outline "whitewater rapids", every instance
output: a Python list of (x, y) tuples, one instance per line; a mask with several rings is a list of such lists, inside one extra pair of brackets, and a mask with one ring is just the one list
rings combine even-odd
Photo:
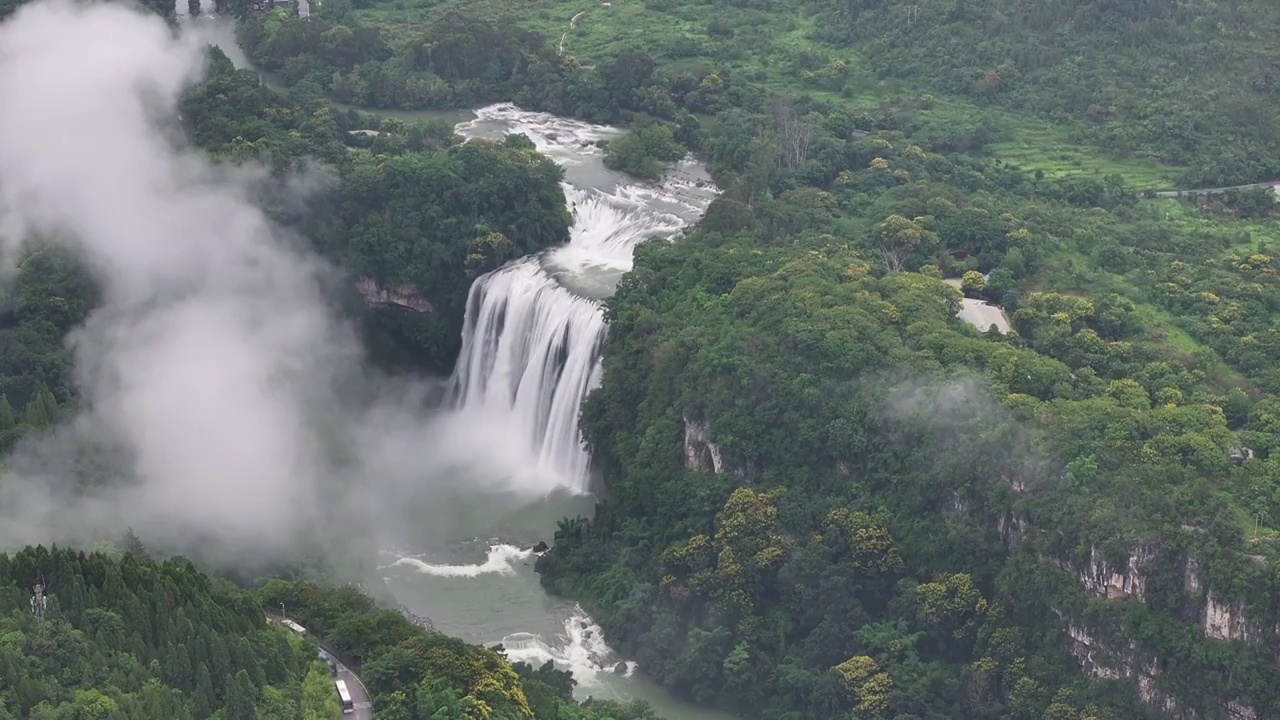
[[(572, 672), (575, 679), (593, 692), (621, 698), (615, 689), (601, 682), (604, 673), (630, 678), (636, 669), (635, 663), (623, 660), (605, 642), (603, 630), (574, 602), (557, 609), (550, 628), (542, 634), (524, 631), (510, 632), (497, 641), (485, 641), (488, 646), (501, 646), (511, 662), (525, 662), (537, 667), (549, 661), (558, 667)], [(475, 562), (446, 563), (429, 561), (430, 554), (405, 555), (398, 551), (383, 551), (387, 556), (396, 557), (394, 561), (381, 567), (387, 582), (403, 577), (406, 569), (414, 574), (457, 581), (464, 579), (473, 581), (489, 579), (491, 588), (501, 593), (500, 586), (492, 583), (515, 577), (523, 571), (527, 576), (536, 554), (532, 550), (489, 539), (485, 559)], [(476, 539), (472, 546), (486, 541)]]
[(631, 269), (633, 251), (639, 243), (655, 239), (670, 240), (701, 216), (717, 192), (699, 165), (690, 158), (677, 165), (660, 183), (646, 184), (600, 169), (598, 141), (616, 137), (620, 131), (541, 113), (527, 113), (508, 103), (478, 109), (475, 120), (460, 124), (455, 131), (467, 138), (498, 138), (509, 133), (522, 133), (567, 171), (564, 189), (574, 220), (569, 243), (538, 255), (519, 259), (475, 280), (469, 293), (460, 356), (449, 384), (452, 409), (477, 427), (515, 425), (527, 446), (530, 466), (519, 481), (524, 489), (547, 492), (559, 489), (585, 494), (589, 488), (590, 460), (580, 436), (578, 418), (583, 399), (600, 383), (600, 360), (607, 331), (601, 301), (613, 294), (622, 275)]

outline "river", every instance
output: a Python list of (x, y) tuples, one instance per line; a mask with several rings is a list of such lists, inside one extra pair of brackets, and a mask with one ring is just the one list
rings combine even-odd
[(599, 360), (606, 332), (600, 301), (612, 293), (623, 273), (630, 269), (634, 245), (654, 237), (672, 238), (702, 213), (717, 192), (701, 166), (691, 159), (678, 164), (660, 184), (639, 184), (602, 166), (603, 153), (593, 142), (617, 134), (615, 130), (539, 113), (530, 113), (506, 104), (482, 108), (455, 129), (465, 137), (500, 138), (513, 131), (524, 134), (566, 170), (564, 189), (575, 219), (568, 245), (512, 262), (474, 282), (469, 299), (462, 351), (449, 386), (450, 405), (443, 432), (492, 432), (505, 446), (490, 450), (509, 456), (507, 484), (496, 487), (490, 478), (457, 477), (457, 488), (485, 488), (474, 496), (460, 490), (446, 512), (450, 519), (422, 528), (409, 549), (385, 552), (384, 579), (392, 593), (412, 611), (430, 617), (439, 630), (478, 643), (502, 642), (512, 659), (540, 663), (551, 660), (575, 673), (581, 697), (644, 698), (670, 720), (705, 720), (728, 717), (677, 702), (609, 649), (600, 629), (576, 604), (547, 597), (533, 571), (534, 554), (524, 549), (540, 540), (549, 540), (558, 518), (590, 513), (594, 505), (588, 459), (578, 434), (578, 407), (600, 378)]
[[(578, 435), (578, 410), (587, 393), (600, 382), (600, 358), (606, 331), (601, 305), (630, 266), (634, 246), (655, 237), (669, 240), (700, 217), (717, 192), (704, 168), (690, 157), (674, 166), (661, 183), (640, 183), (605, 168), (597, 141), (618, 135), (617, 130), (500, 104), (465, 113), (373, 112), (409, 120), (446, 117), (457, 120), (456, 132), (464, 137), (499, 139), (512, 132), (522, 133), (565, 170), (564, 189), (574, 220), (569, 244), (517, 260), (476, 280), (470, 292), (462, 348), (437, 427), (449, 451), (430, 458), (431, 473), (447, 475), (447, 501), (436, 488), (429, 502), (411, 497), (393, 499), (386, 518), (379, 574), (388, 591), (411, 612), (430, 618), (438, 630), (478, 644), (503, 644), (510, 658), (540, 664), (549, 660), (575, 674), (578, 698), (644, 699), (669, 720), (727, 720), (729, 716), (678, 701), (610, 649), (600, 629), (577, 604), (547, 596), (534, 573), (533, 543), (551, 539), (559, 518), (591, 514), (594, 504), (589, 459)], [(190, 25), (240, 67), (249, 67), (229, 22), (203, 17)]]

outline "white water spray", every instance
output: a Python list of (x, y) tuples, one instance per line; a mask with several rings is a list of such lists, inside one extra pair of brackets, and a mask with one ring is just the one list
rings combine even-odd
[(385, 570), (405, 566), (410, 567), (420, 573), (440, 577), (476, 577), (487, 574), (514, 575), (516, 571), (515, 563), (531, 559), (534, 555), (533, 551), (506, 544), (496, 544), (490, 546), (485, 562), (459, 565), (429, 563), (417, 558), (408, 556), (400, 557), (392, 564), (379, 568)]
[(600, 151), (592, 143), (616, 135), (618, 131), (545, 114), (524, 112), (509, 103), (480, 109), (475, 120), (458, 126), (457, 131), (468, 138), (522, 132), (543, 152), (566, 168), (566, 194), (575, 218), (569, 244), (539, 255), (522, 258), (475, 280), (468, 300), (461, 353), (450, 385), (454, 407), (464, 422), (514, 424), (523, 432), (534, 466), (527, 475), (540, 491), (564, 488), (580, 493), (588, 490), (589, 459), (579, 433), (578, 414), (585, 396), (600, 383), (600, 358), (606, 332), (600, 301), (612, 294), (621, 276), (631, 269), (634, 246), (652, 238), (671, 238), (703, 212), (716, 192), (709, 182), (693, 177), (691, 161), (659, 185), (640, 185), (598, 166)]
[(561, 668), (569, 670), (581, 685), (597, 692), (610, 690), (600, 682), (604, 673), (614, 673), (629, 677), (636, 671), (636, 663), (621, 660), (605, 642), (602, 629), (583, 612), (580, 607), (575, 606), (573, 614), (563, 620), (563, 630), (551, 643), (532, 633), (514, 633), (503, 638), (500, 644), (511, 662), (525, 662), (536, 668), (549, 661)]

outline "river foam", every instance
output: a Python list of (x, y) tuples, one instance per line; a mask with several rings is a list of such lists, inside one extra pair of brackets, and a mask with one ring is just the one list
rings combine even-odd
[(495, 544), (489, 546), (488, 554), (484, 562), (471, 564), (437, 564), (425, 562), (417, 557), (407, 556), (401, 557), (390, 565), (379, 568), (384, 570), (398, 567), (409, 567), (420, 573), (440, 577), (472, 578), (487, 574), (515, 575), (517, 563), (531, 559), (534, 555), (533, 551), (506, 544)]
[(576, 606), (574, 612), (564, 620), (562, 632), (551, 643), (533, 633), (517, 633), (504, 637), (499, 643), (510, 661), (528, 663), (536, 668), (548, 662), (572, 672), (574, 678), (583, 686), (596, 691), (609, 688), (599, 682), (603, 673), (619, 674), (630, 678), (636, 670), (636, 663), (621, 660), (605, 642), (602, 629)]

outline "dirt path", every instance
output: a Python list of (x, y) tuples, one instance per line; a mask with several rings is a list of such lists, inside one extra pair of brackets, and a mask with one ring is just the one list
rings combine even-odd
[(583, 10), (574, 15), (571, 19), (567, 30), (562, 35), (562, 37), (558, 47), (558, 54), (562, 56), (564, 53), (568, 34), (576, 27), (576, 23), (580, 17), (587, 12)]

